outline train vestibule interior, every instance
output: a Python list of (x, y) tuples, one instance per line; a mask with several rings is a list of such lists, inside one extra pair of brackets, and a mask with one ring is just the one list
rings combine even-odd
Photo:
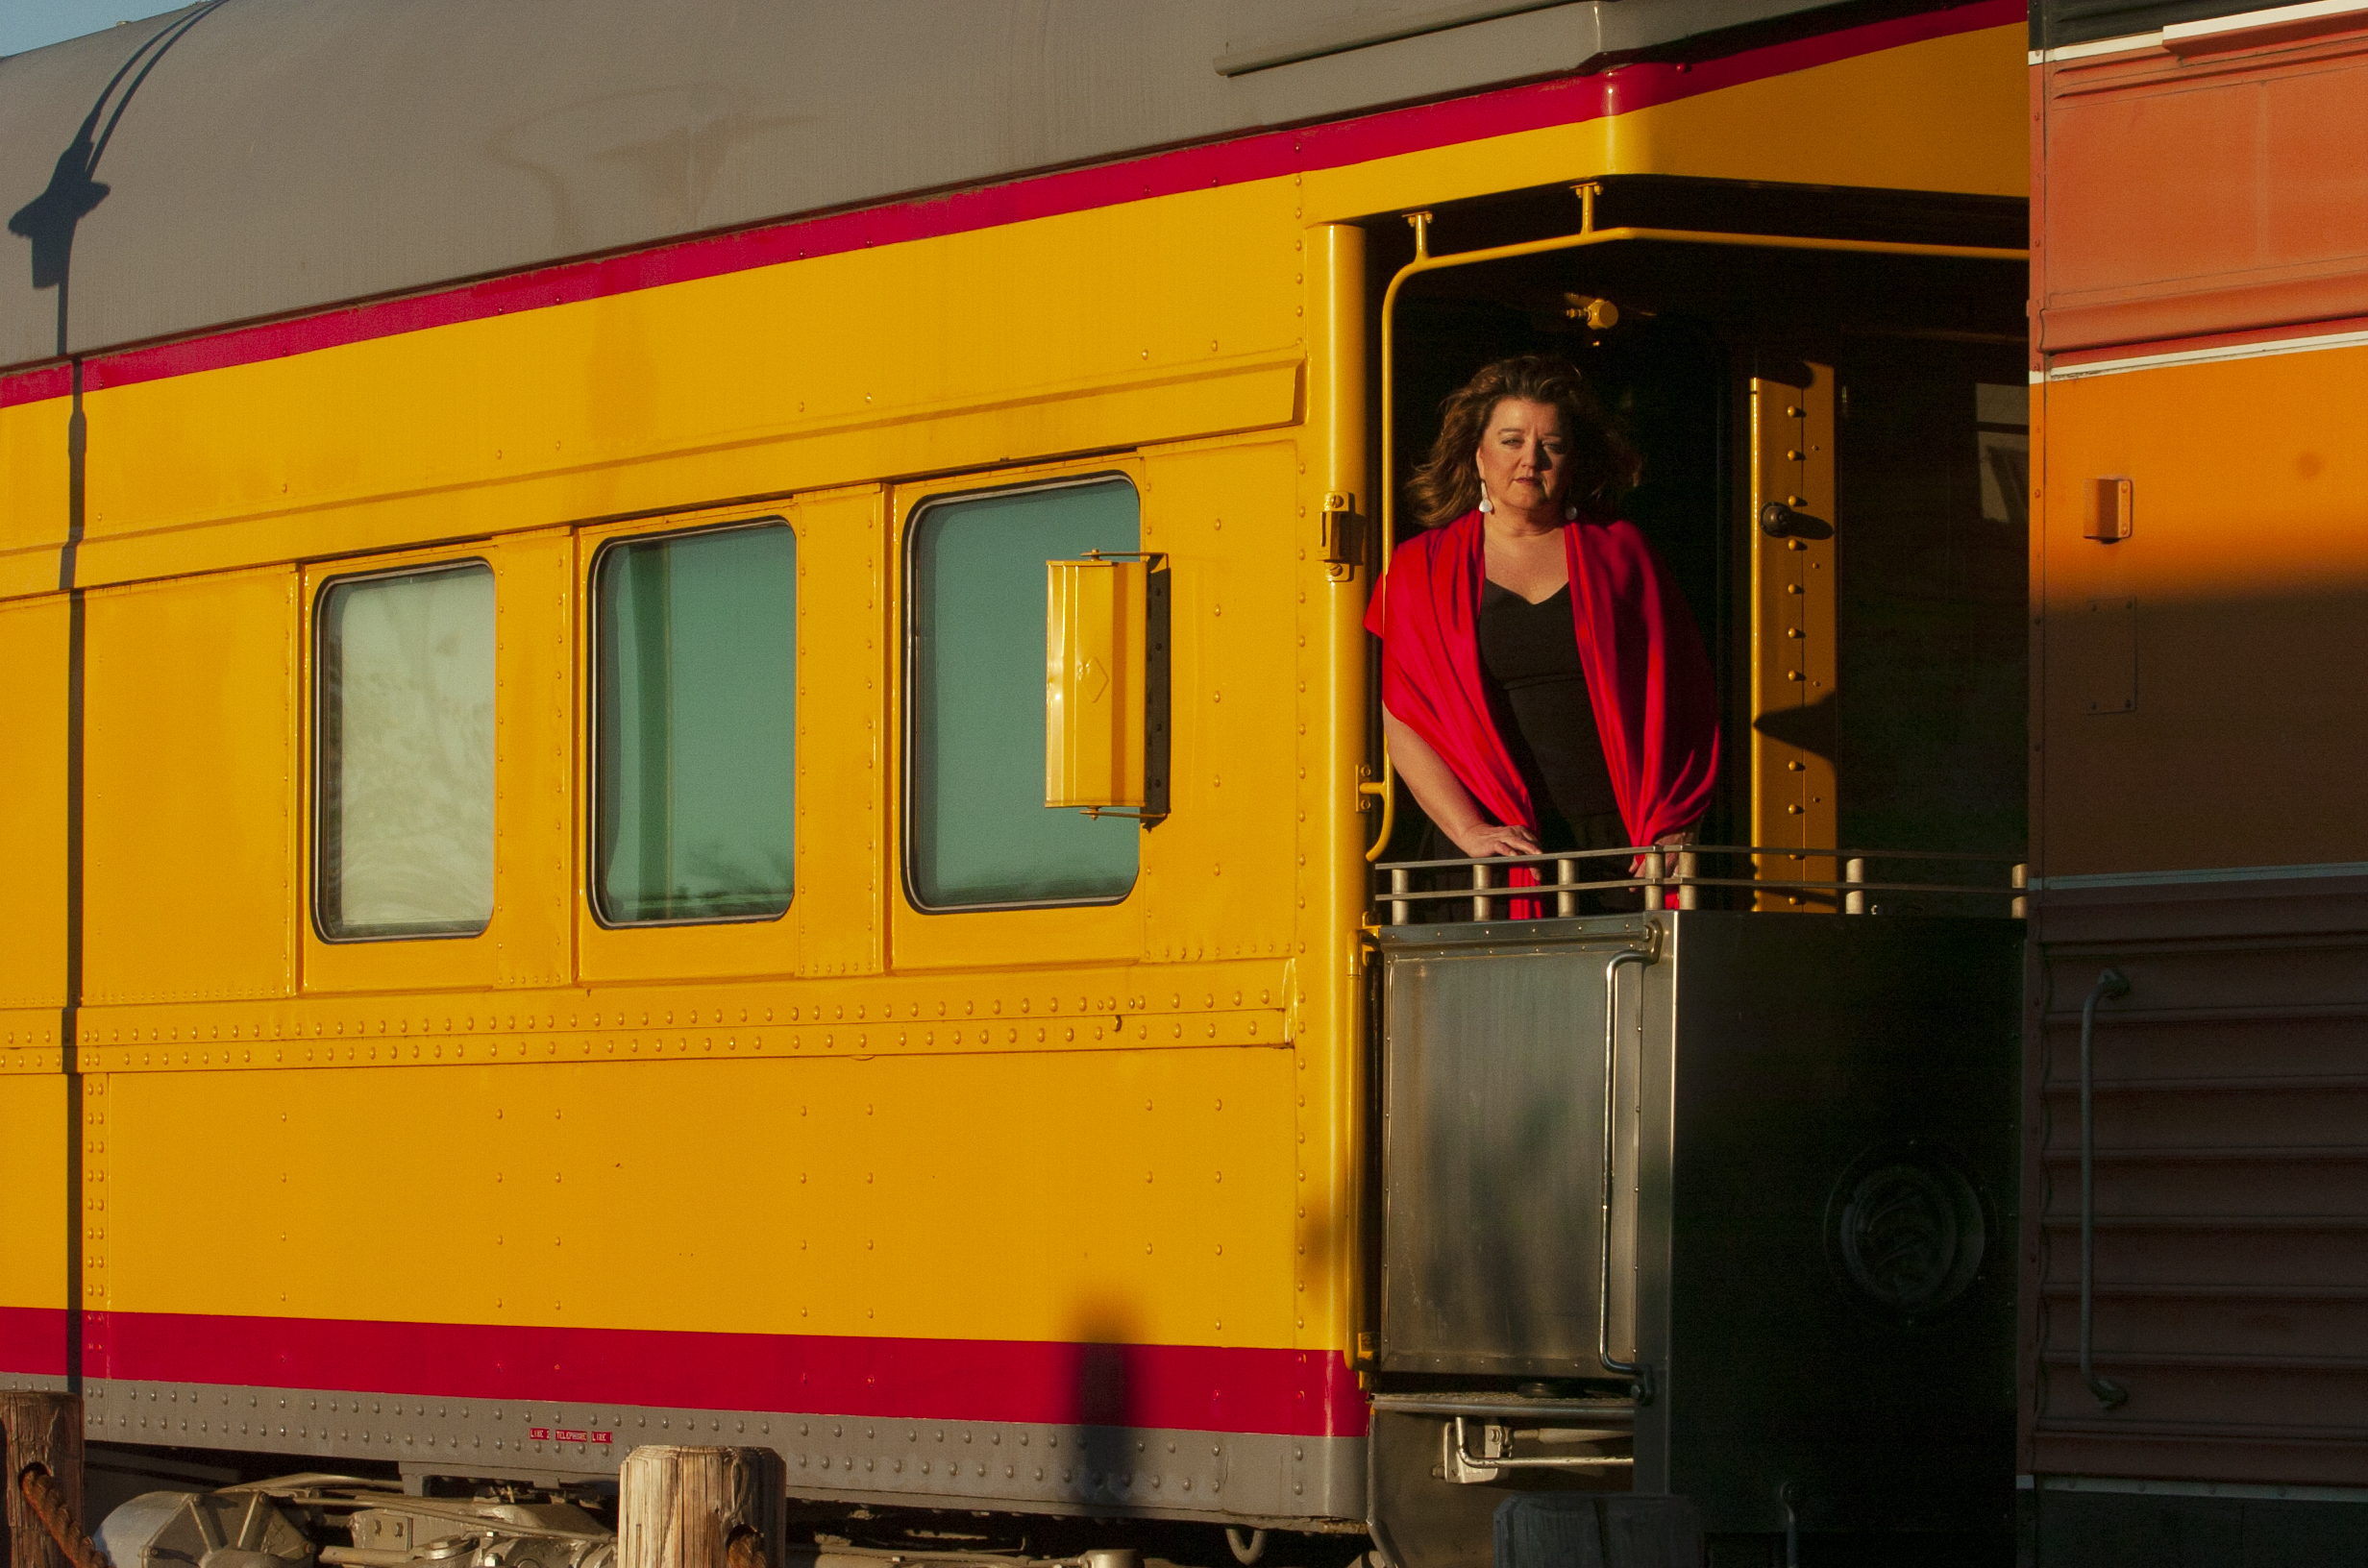
[[(1830, 241), (2008, 249), (2021, 245), (2021, 203), (1640, 179), (1604, 181), (1592, 195), (1592, 228), (1776, 236), (1769, 245), (1626, 237), (1457, 264), (1457, 257), (1572, 234), (1583, 225), (1581, 199), (1566, 187), (1427, 215), (1429, 268), (1384, 289), (1415, 256), (1413, 236), (1374, 232), (1371, 295), (1386, 317), (1388, 451), (1398, 540), (1412, 533), (1405, 486), (1438, 434), (1441, 402), (1482, 365), (1519, 353), (1556, 353), (1576, 364), (1642, 456), (1641, 478), (1624, 506), (1678, 577), (1708, 647), (1723, 698), (1721, 784), (1697, 842), (1983, 857), (1980, 871), (1951, 861), (1884, 860), (1871, 881), (2004, 882), (2027, 849), (2028, 434), (2024, 273), (2019, 259), (1822, 248)], [(2007, 913), (1998, 901), (1895, 889), (1867, 895), (1868, 913)], [(1401, 782), (1384, 862), (1418, 860), (1426, 821)], [(1758, 907), (1838, 909), (1839, 899), (1810, 892)], [(1731, 888), (1703, 906), (1751, 907)], [(1789, 873), (1836, 870), (1812, 858)]]

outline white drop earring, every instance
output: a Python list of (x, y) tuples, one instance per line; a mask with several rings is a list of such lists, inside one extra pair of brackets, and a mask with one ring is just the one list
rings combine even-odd
[(1575, 504), (1566, 504), (1565, 514), (1566, 521), (1577, 521), (1579, 512)]
[(1484, 489), (1478, 504), (1478, 510), (1483, 514), (1492, 514), (1494, 510), (1492, 501)]

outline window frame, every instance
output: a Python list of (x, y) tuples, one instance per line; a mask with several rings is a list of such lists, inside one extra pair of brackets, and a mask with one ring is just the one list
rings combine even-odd
[[(501, 767), (500, 720), (502, 612), (501, 569), (488, 554), (474, 554), (419, 560), (319, 577), (313, 584), (306, 610), (306, 668), (309, 677), (308, 767), (309, 775), (305, 803), (308, 862), (306, 885), (307, 920), (313, 939), (327, 946), (353, 947), (395, 943), (467, 942), (485, 937), (500, 918)], [(494, 826), (488, 873), (493, 887), (493, 906), (475, 929), (342, 935), (331, 931), (324, 918), (329, 821), (325, 809), (329, 716), (324, 652), (326, 600), (333, 591), (364, 583), (454, 574), (473, 570), (486, 573), (494, 592), (494, 677), (496, 719), (493, 765)]]
[(690, 917), (641, 920), (615, 920), (603, 906), (600, 845), (602, 800), (601, 680), (604, 658), (601, 577), (609, 555), (623, 549), (729, 532), (779, 527), (790, 534), (799, 568), (792, 573), (793, 664), (791, 681), (793, 752), (797, 744), (802, 666), (800, 645), (803, 630), (802, 543), (788, 507), (752, 517), (678, 524), (647, 531), (615, 533), (597, 542), (584, 568), (584, 695), (583, 899), (591, 922), (602, 932), (627, 932), (706, 927), (773, 925), (786, 920), (796, 909), (802, 885), (797, 811), (791, 812), (791, 892), (779, 910), (767, 914)]
[(1126, 468), (1100, 467), (1007, 483), (928, 492), (913, 501), (899, 529), (900, 619), (899, 641), (898, 702), (900, 708), (897, 827), (899, 879), (906, 907), (918, 916), (934, 917), (1025, 911), (1113, 908), (1132, 899), (1144, 882), (1143, 837), (1138, 824), (1134, 873), (1125, 890), (1114, 896), (932, 904), (923, 900), (917, 882), (916, 796), (914, 778), (918, 748), (917, 649), (919, 639), (919, 552), (914, 542), (926, 514), (931, 508), (986, 499), (1075, 489), (1120, 480), (1134, 494), (1137, 516), (1137, 551), (1142, 551), (1145, 527), (1144, 489), (1141, 475)]

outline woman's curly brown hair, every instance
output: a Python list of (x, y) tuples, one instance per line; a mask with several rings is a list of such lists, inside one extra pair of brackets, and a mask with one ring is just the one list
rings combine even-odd
[(1427, 460), (1416, 471), (1409, 487), (1418, 522), (1424, 527), (1440, 527), (1476, 508), (1482, 496), (1475, 456), (1491, 413), (1500, 402), (1511, 400), (1554, 405), (1562, 414), (1571, 476), (1565, 499), (1586, 516), (1612, 518), (1624, 492), (1636, 483), (1640, 468), (1640, 456), (1575, 367), (1559, 355), (1526, 355), (1488, 364), (1443, 403), (1441, 429)]

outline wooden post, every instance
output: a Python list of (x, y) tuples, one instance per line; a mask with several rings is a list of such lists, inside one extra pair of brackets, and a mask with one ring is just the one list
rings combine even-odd
[(761, 1568), (781, 1568), (787, 1475), (780, 1456), (772, 1449), (646, 1445), (631, 1450), (621, 1468), (616, 1568), (749, 1568), (752, 1549), (761, 1550)]
[(80, 1396), (58, 1392), (0, 1391), (0, 1449), (6, 1457), (0, 1470), (5, 1476), (8, 1568), (70, 1568), (69, 1563), (24, 1498), (17, 1480), (29, 1466), (39, 1465), (49, 1472), (78, 1526), (82, 1523), (84, 1473), (84, 1406)]

